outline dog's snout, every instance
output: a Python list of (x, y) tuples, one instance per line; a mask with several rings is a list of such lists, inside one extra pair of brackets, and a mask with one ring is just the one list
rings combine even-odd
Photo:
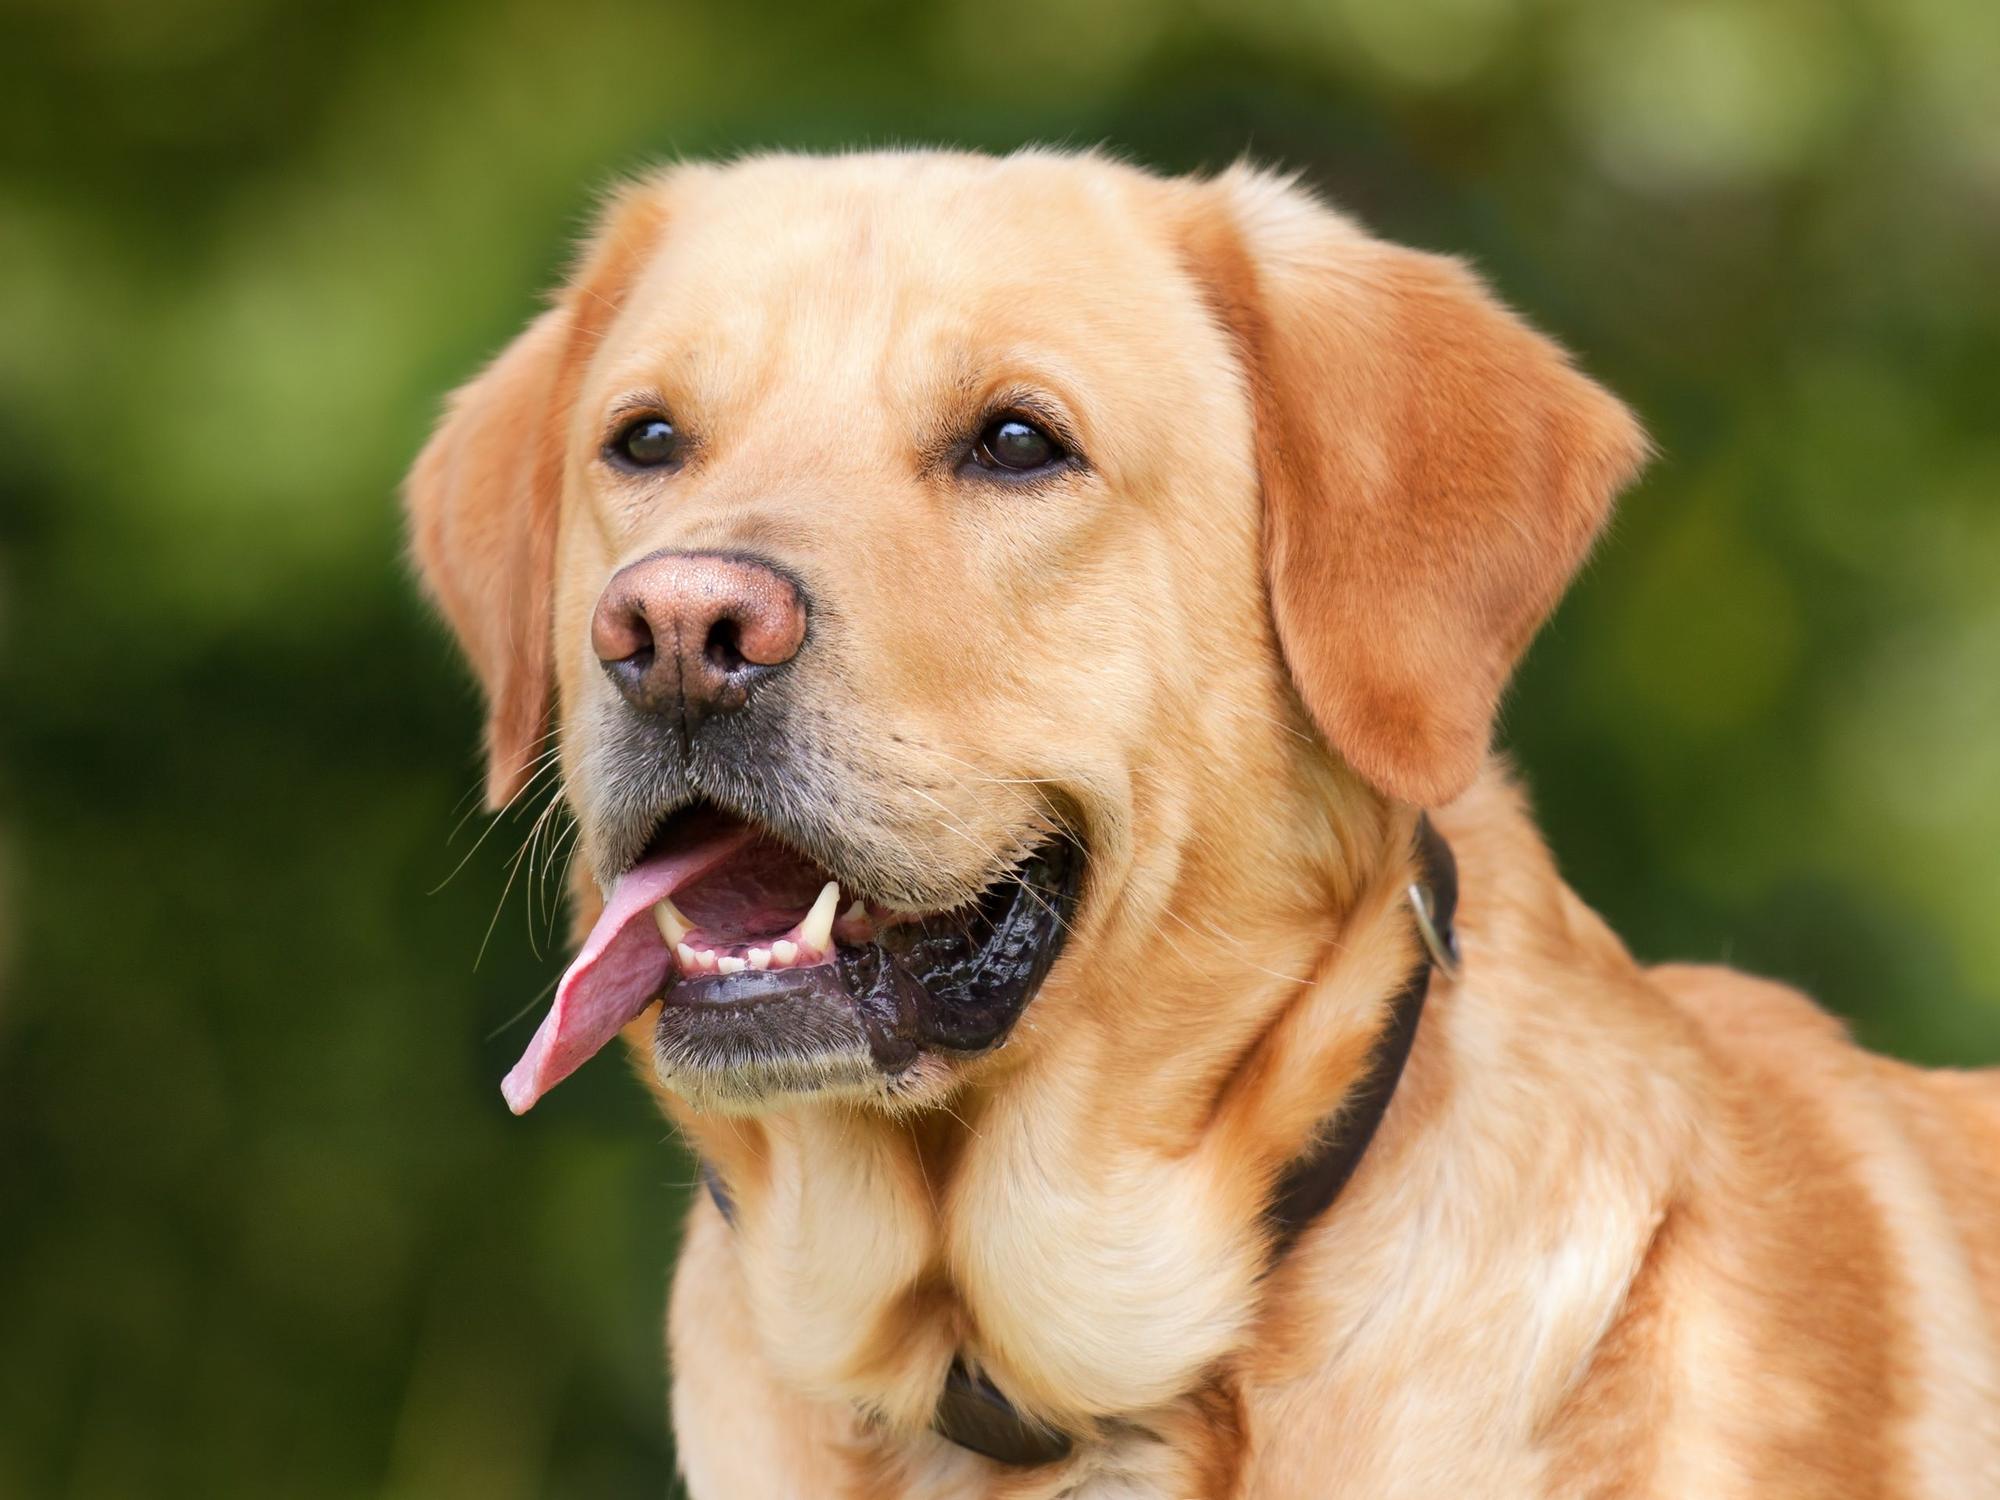
[(742, 708), (753, 685), (788, 664), (805, 641), (807, 610), (799, 588), (769, 565), (752, 559), (711, 554), (666, 552), (640, 559), (615, 573), (596, 605), (591, 628), (592, 644), (609, 677), (629, 704), (646, 713), (680, 713), (691, 723), (712, 714)]

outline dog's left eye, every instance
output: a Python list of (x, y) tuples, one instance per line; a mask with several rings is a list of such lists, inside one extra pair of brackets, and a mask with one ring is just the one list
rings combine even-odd
[(982, 468), (1023, 473), (1048, 468), (1068, 456), (1055, 438), (1035, 423), (1017, 415), (1007, 415), (992, 421), (981, 431), (971, 456)]
[(634, 468), (656, 468), (672, 463), (679, 455), (681, 447), (680, 435), (672, 423), (663, 417), (650, 416), (635, 420), (621, 429), (607, 446), (608, 456), (622, 466)]

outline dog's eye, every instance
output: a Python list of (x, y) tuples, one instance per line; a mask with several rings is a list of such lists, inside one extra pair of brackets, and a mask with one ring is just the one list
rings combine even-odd
[(636, 468), (655, 468), (671, 463), (679, 456), (681, 445), (680, 435), (672, 423), (663, 417), (650, 416), (635, 420), (621, 429), (608, 446), (608, 455), (620, 465)]
[(973, 460), (985, 469), (1027, 472), (1049, 467), (1067, 457), (1065, 451), (1051, 435), (1034, 423), (1016, 415), (1008, 415), (990, 422), (980, 434), (973, 450)]

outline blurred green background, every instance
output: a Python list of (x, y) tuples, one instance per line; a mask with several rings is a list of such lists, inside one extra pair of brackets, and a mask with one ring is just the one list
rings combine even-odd
[(1874, 1045), (1934, 1064), (2000, 1058), (2000, 9), (1989, 1), (1255, 0), (699, 6), (648, 1), (10, 0), (0, 14), (0, 883), (0, 1496), (592, 1496), (661, 1493), (670, 1461), (657, 1318), (690, 1169), (627, 1074), (593, 1066), (521, 1123), (506, 1117), (495, 1086), (559, 965), (546, 903), (506, 873), (528, 820), (455, 829), (477, 782), (474, 696), (400, 561), (395, 487), (444, 394), (524, 322), (607, 176), (658, 158), (780, 144), (1108, 142), (1167, 170), (1220, 166), (1241, 152), (1296, 166), (1388, 236), (1465, 254), (1644, 413), (1662, 455), (1527, 668), (1505, 726), (1566, 870), (1644, 956), (1724, 959), (1810, 986)]

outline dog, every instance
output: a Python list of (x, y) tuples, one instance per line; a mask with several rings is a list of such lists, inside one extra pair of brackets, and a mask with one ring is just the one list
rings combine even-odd
[(1560, 878), (1490, 737), (1508, 675), (1648, 454), (1635, 418), (1454, 261), (1379, 241), (1290, 179), (1249, 166), (1172, 180), (1097, 155), (1031, 150), (1002, 158), (927, 151), (681, 165), (618, 188), (549, 308), (453, 400), (406, 486), (414, 559), (484, 688), (489, 803), (506, 805), (551, 754), (579, 828), (577, 957), (504, 1093), (517, 1113), (621, 1034), (704, 1167), (670, 1297), (671, 1423), (689, 1492), (714, 1497), (1989, 1497), (2000, 1493), (2000, 1076), (1918, 1070), (1865, 1054), (1804, 996), (1718, 967), (1642, 967)]

